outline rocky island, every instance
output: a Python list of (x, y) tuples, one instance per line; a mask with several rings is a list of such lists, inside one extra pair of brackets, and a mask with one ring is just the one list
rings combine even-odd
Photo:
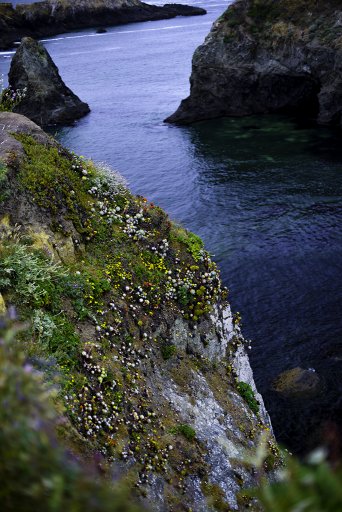
[(29, 37), (24, 37), (12, 60), (9, 75), (9, 85), (11, 91), (25, 91), (22, 98), (14, 108), (15, 112), (25, 115), (41, 126), (60, 124), (69, 124), (90, 112), (89, 106), (78, 98), (64, 83), (55, 64), (42, 44)]
[[(253, 501), (240, 490), (256, 485), (261, 474), (267, 475), (277, 463), (278, 453), (267, 412), (255, 386), (237, 316), (232, 314), (217, 268), (198, 237), (172, 222), (162, 210), (144, 198), (131, 195), (119, 173), (70, 153), (25, 116), (6, 112), (0, 114), (0, 291), (2, 313), (15, 307), (20, 319), (28, 322), (20, 337), (20, 349), (24, 351), (23, 362), (43, 371), (46, 380), (58, 388), (54, 403), (60, 415), (58, 434), (61, 443), (84, 464), (97, 452), (103, 472), (106, 467), (129, 485), (137, 500), (155, 510), (244, 510)], [(246, 462), (247, 453), (253, 453), (264, 435), (267, 439), (265, 455), (258, 476)]]
[(135, 22), (150, 21), (172, 18), (180, 16), (202, 15), (207, 13), (204, 9), (181, 4), (167, 4), (163, 6), (156, 6), (144, 3), (138, 0), (98, 0), (94, 1), (88, 0), (44, 0), (46, 1), (19, 5), (14, 8), (10, 3), (0, 5), (0, 49), (6, 49), (12, 47), (14, 43), (26, 36), (37, 38), (46, 37), (69, 31), (82, 29), (103, 27)]
[(190, 96), (182, 102), (177, 111), (165, 121), (184, 124), (204, 119), (226, 116), (242, 116), (275, 112), (296, 113), (327, 125), (342, 126), (342, 15), (341, 2), (337, 0), (326, 2), (322, 0), (285, 0), (277, 2), (270, 0), (236, 0), (215, 23), (205, 41), (194, 53), (192, 67)]

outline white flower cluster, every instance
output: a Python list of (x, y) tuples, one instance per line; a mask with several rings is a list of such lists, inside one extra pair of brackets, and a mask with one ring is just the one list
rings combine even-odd
[(164, 239), (156, 245), (151, 246), (150, 249), (157, 255), (164, 258), (166, 257), (169, 249), (169, 243), (167, 239)]
[(140, 240), (147, 239), (148, 235), (145, 229), (144, 229), (139, 226), (139, 223), (146, 220), (143, 214), (143, 210), (141, 209), (134, 215), (125, 214), (125, 226), (122, 231), (131, 238)]

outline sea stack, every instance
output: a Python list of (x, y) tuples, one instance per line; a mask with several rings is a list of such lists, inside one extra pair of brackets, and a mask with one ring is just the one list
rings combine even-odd
[(315, 120), (319, 123), (336, 126), (342, 126), (342, 11), (340, 0), (324, 1), (285, 0), (278, 2), (267, 0), (238, 0), (232, 4), (214, 24), (204, 43), (195, 51), (192, 64), (190, 96), (182, 102), (177, 111), (165, 121), (174, 123), (185, 124), (200, 120), (226, 116), (242, 116), (275, 112), (293, 113)]
[(26, 91), (23, 100), (15, 107), (14, 111), (27, 117), (41, 126), (60, 124), (69, 124), (87, 114), (90, 110), (88, 105), (80, 100), (64, 83), (55, 64), (42, 44), (29, 37), (24, 37), (12, 60), (9, 76), (9, 85), (13, 90)]

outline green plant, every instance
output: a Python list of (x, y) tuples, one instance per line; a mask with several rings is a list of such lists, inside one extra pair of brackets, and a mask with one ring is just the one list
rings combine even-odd
[(19, 329), (17, 325), (11, 327), (2, 321), (0, 328), (0, 468), (0, 496), (2, 509), (7, 512), (42, 510), (49, 512), (62, 512), (66, 510), (73, 512), (134, 512), (141, 511), (141, 507), (134, 506), (123, 488), (118, 484), (113, 487), (97, 474), (87, 473), (60, 446), (56, 436), (57, 425), (67, 421), (58, 415), (55, 407), (56, 393), (45, 385), (41, 374), (37, 373), (25, 360), (25, 356), (18, 348), (15, 339)]
[(0, 80), (0, 112), (8, 111), (12, 112), (15, 107), (25, 98), (27, 90), (25, 87), (23, 90), (15, 90), (10, 87), (4, 88), (4, 79), (2, 74)]
[(260, 501), (265, 512), (286, 512), (290, 511), (313, 512), (335, 512), (341, 509), (342, 497), (342, 468), (332, 469), (324, 459), (324, 451), (318, 450), (309, 456), (308, 460), (304, 463), (299, 462), (296, 458), (289, 456), (286, 457), (285, 466), (279, 473), (275, 481), (271, 482), (262, 479), (261, 485), (256, 489), (252, 490), (249, 494), (257, 497)]
[(195, 439), (196, 435), (196, 431), (190, 426), (186, 424), (181, 424), (169, 430), (171, 433), (176, 434), (180, 434), (184, 436), (188, 441), (192, 441)]
[(6, 290), (14, 287), (20, 296), (21, 304), (33, 303), (37, 306), (41, 306), (45, 303), (48, 296), (47, 288), (58, 278), (66, 273), (58, 263), (52, 263), (50, 259), (46, 257), (40, 252), (36, 252), (24, 245), (20, 244), (10, 245), (2, 249), (0, 265), (0, 290)]
[(248, 383), (242, 382), (238, 382), (236, 386), (236, 388), (239, 393), (244, 399), (247, 403), (250, 409), (256, 414), (258, 414), (260, 406), (259, 402), (255, 399), (254, 393), (251, 387)]
[(185, 245), (193, 258), (196, 262), (200, 260), (202, 256), (204, 251), (203, 247), (203, 242), (199, 236), (191, 232), (187, 231), (183, 229), (176, 229), (174, 235), (177, 241)]
[(177, 353), (177, 347), (174, 345), (170, 344), (168, 345), (164, 345), (161, 347), (161, 351), (163, 359), (166, 360), (170, 359), (171, 357)]
[(0, 203), (4, 201), (8, 198), (9, 194), (9, 183), (7, 175), (8, 172), (6, 167), (0, 160)]

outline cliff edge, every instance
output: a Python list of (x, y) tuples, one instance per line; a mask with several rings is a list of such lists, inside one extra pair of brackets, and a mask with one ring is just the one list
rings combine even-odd
[[(0, 113), (0, 293), (3, 310), (15, 306), (22, 320), (27, 321), (27, 328), (19, 339), (30, 363), (44, 371), (48, 380), (57, 378), (58, 402), (65, 411), (59, 434), (62, 441), (78, 458), (86, 461), (91, 453), (100, 454), (102, 465), (127, 483), (138, 500), (155, 511), (188, 510), (249, 510), (255, 501), (239, 492), (257, 484), (261, 474), (268, 475), (277, 464), (278, 456), (270, 422), (261, 397), (256, 390), (237, 319), (232, 313), (216, 267), (197, 236), (172, 223), (164, 212), (144, 198), (131, 195), (119, 173), (70, 153), (30, 120), (17, 114)], [(268, 440), (263, 467), (256, 472), (245, 460), (256, 448), (265, 432)]]
[(277, 2), (270, 0), (238, 0), (215, 22), (204, 43), (194, 53), (192, 67), (190, 96), (182, 102), (177, 111), (165, 121), (184, 124), (204, 119), (226, 116), (241, 116), (274, 112), (294, 113), (314, 119), (319, 123), (342, 127), (342, 15), (341, 2), (337, 0), (326, 2), (319, 0), (284, 0)]

